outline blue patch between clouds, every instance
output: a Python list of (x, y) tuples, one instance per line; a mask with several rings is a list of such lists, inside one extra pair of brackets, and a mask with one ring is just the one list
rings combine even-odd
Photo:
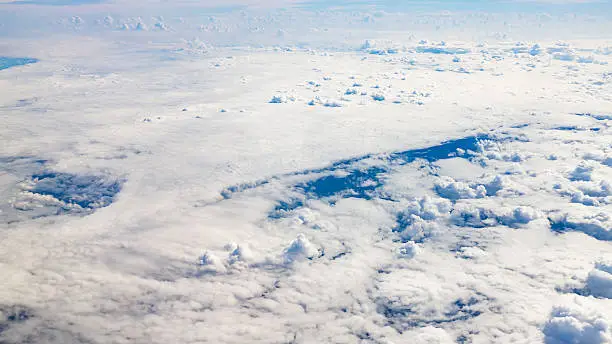
[(0, 56), (0, 70), (2, 70), (14, 67), (26, 65), (31, 64), (38, 62), (38, 60), (33, 58), (20, 58), (10, 57)]
[(114, 180), (109, 181), (102, 177), (90, 175), (79, 175), (67, 173), (46, 172), (39, 174), (33, 175), (32, 178), (34, 185), (30, 191), (37, 194), (51, 196), (69, 205), (78, 205), (80, 208), (92, 210), (96, 208), (106, 207), (112, 203), (115, 195), (121, 191), (122, 182)]
[[(408, 164), (418, 159), (433, 162), (458, 156), (463, 152), (462, 157), (468, 158), (479, 149), (478, 145), (481, 140), (489, 140), (489, 136), (484, 135), (480, 136), (473, 136), (447, 141), (432, 147), (395, 152), (387, 155), (372, 154), (338, 161), (325, 168), (303, 170), (251, 183), (232, 186), (220, 192), (225, 199), (231, 198), (233, 194), (266, 185), (272, 180), (278, 180), (285, 177), (308, 175), (324, 175), (309, 181), (298, 183), (291, 187), (302, 196), (286, 200), (280, 200), (269, 214), (269, 218), (283, 218), (287, 213), (303, 206), (307, 200), (318, 199), (323, 199), (333, 204), (336, 200), (344, 198), (359, 198), (363, 199), (384, 198), (379, 190), (385, 183), (385, 176), (389, 174), (392, 168)], [(381, 163), (371, 166), (363, 166), (369, 159)]]

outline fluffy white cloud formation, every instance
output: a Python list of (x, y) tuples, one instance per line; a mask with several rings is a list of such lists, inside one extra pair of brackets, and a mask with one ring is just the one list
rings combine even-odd
[(544, 328), (544, 332), (546, 336), (545, 341), (548, 344), (574, 343), (579, 344), (585, 344), (589, 343), (597, 344), (608, 343), (612, 342), (612, 334), (610, 331), (610, 326), (609, 319), (593, 314), (586, 314), (580, 310), (563, 307), (556, 307), (551, 314), (551, 318), (546, 324)]
[[(399, 11), (320, 11), (304, 7), (282, 10), (244, 8), (205, 12), (195, 4), (170, 6), (161, 2), (144, 10), (119, 4), (100, 11), (105, 4), (27, 9), (15, 5), (0, 27), (0, 119), (0, 270), (6, 277), (0, 281), (0, 343), (199, 343), (372, 342), (387, 343), (566, 342), (605, 343), (610, 341), (610, 277), (612, 213), (610, 198), (611, 77), (604, 20), (586, 20), (579, 14), (567, 17), (461, 12), (418, 14)], [(573, 53), (574, 60), (554, 60), (555, 54)], [(582, 56), (595, 56), (600, 63), (579, 63)]]
[(587, 280), (586, 287), (590, 293), (594, 296), (612, 299), (612, 266), (603, 264), (597, 264), (596, 268), (589, 273)]

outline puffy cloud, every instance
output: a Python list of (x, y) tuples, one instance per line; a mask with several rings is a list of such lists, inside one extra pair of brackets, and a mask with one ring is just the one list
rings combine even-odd
[(226, 268), (223, 263), (223, 261), (212, 252), (205, 252), (199, 259), (199, 265), (203, 267), (204, 271), (219, 272), (225, 272)]
[(595, 166), (586, 162), (582, 162), (569, 174), (569, 179), (573, 181), (591, 181), (593, 170), (594, 172)]
[(419, 249), (419, 245), (414, 242), (410, 241), (400, 246), (397, 251), (399, 257), (406, 259), (410, 259), (415, 257), (419, 252), (420, 248)]
[(449, 177), (443, 177), (435, 186), (437, 193), (442, 197), (454, 200), (474, 198), (482, 198), (486, 196), (487, 192), (486, 188), (482, 185), (478, 185), (472, 186), (467, 183), (463, 182), (458, 182)]
[(595, 269), (590, 272), (587, 279), (586, 287), (590, 294), (597, 297), (612, 299), (612, 265), (600, 264), (596, 265)]
[(292, 241), (290, 245), (283, 251), (283, 258), (286, 263), (291, 263), (295, 261), (312, 258), (319, 254), (319, 250), (308, 240), (304, 234), (299, 234), (296, 239)]
[(552, 312), (550, 318), (544, 327), (545, 341), (548, 344), (561, 344), (565, 343), (588, 344), (602, 344), (612, 342), (612, 338), (610, 330), (610, 325), (606, 319), (599, 315), (586, 313), (582, 310), (565, 307), (556, 307)]
[(526, 206), (521, 206), (513, 208), (502, 207), (493, 209), (489, 209), (481, 207), (477, 207), (466, 203), (462, 203), (455, 207), (452, 213), (451, 218), (452, 223), (461, 226), (474, 227), (478, 228), (498, 225), (502, 225), (511, 227), (515, 227), (527, 224), (534, 220), (542, 217), (541, 213), (532, 207)]
[(248, 244), (243, 244), (241, 245), (237, 245), (233, 248), (229, 254), (228, 258), (228, 262), (231, 264), (247, 263), (253, 260), (254, 256)]
[(559, 232), (572, 231), (582, 232), (600, 240), (608, 241), (612, 241), (612, 219), (610, 215), (601, 212), (591, 215), (575, 215), (566, 213), (564, 214), (552, 214), (549, 218), (552, 229)]

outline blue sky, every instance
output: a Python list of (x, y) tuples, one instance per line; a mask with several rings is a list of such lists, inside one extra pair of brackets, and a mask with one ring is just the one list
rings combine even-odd
[(18, 4), (60, 6), (79, 6), (106, 3), (114, 3), (123, 6), (140, 6), (144, 9), (151, 6), (180, 7), (184, 4), (195, 5), (201, 5), (206, 8), (243, 6), (290, 7), (295, 7), (312, 10), (324, 10), (328, 9), (339, 10), (377, 10), (393, 12), (437, 12), (442, 11), (515, 12), (531, 13), (538, 12), (545, 12), (555, 14), (562, 14), (573, 13), (582, 14), (586, 13), (600, 15), (604, 13), (612, 13), (612, 0), (439, 0), (435, 1), (401, 0), (251, 0), (216, 1), (204, 0), (200, 1), (186, 0), (169, 3), (161, 3), (157, 1), (143, 0), (14, 0), (0, 0), (0, 11), (12, 5)]
[(104, 0), (20, 0), (12, 2), (15, 4), (33, 4), (42, 5), (63, 6), (73, 6), (78, 5), (95, 4), (104, 2)]
[(440, 10), (457, 11), (513, 12), (540, 12), (544, 11), (549, 12), (592, 12), (601, 13), (601, 11), (612, 10), (612, 1), (605, 0), (601, 1), (559, 0), (522, 1), (518, 0), (473, 0), (469, 1), (453, 0), (426, 1), (410, 0), (377, 0), (359, 1), (354, 0), (350, 1), (334, 0), (309, 0), (300, 5), (302, 7), (317, 9), (322, 9), (335, 7), (344, 8), (353, 8), (357, 7), (383, 10), (390, 11), (409, 11), (413, 10), (430, 11)]
[[(439, 0), (435, 1), (403, 0), (313, 0), (294, 1), (288, 0), (285, 2), (295, 4), (299, 7), (315, 9), (338, 8), (375, 8), (383, 10), (399, 11), (419, 9), (472, 10), (495, 11), (504, 11), (559, 10), (592, 10), (612, 8), (612, 1), (606, 0), (462, 0)], [(60, 5), (66, 6), (91, 4), (118, 1), (91, 0), (0, 0), (0, 3), (19, 4)], [(232, 4), (243, 2), (247, 4), (256, 3), (261, 4), (280, 3), (284, 1), (270, 1), (266, 0), (256, 1), (232, 1)], [(199, 2), (209, 8), (211, 1), (205, 0)], [(124, 3), (145, 3), (148, 1), (120, 1)], [(188, 1), (193, 4), (198, 1)]]
[(612, 0), (518, 0), (442, 0), (432, 1), (402, 0), (194, 0), (180, 0), (169, 2), (152, 0), (0, 0), (0, 35), (16, 35), (27, 32), (45, 33), (51, 24), (76, 15), (82, 16), (88, 25), (106, 15), (145, 18), (162, 14), (168, 18), (198, 16), (253, 7), (260, 8), (296, 8), (314, 11), (320, 10), (341, 11), (358, 11), (374, 13), (378, 11), (417, 14), (426, 14), (439, 13), (447, 11), (462, 14), (475, 12), (492, 13), (546, 13), (563, 17), (574, 14), (581, 15), (592, 15), (599, 18), (599, 23), (608, 21), (605, 14), (612, 13)]

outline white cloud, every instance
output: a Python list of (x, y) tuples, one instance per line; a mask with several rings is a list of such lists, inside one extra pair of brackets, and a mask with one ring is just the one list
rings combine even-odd
[(556, 307), (551, 314), (551, 318), (546, 324), (544, 328), (544, 332), (546, 336), (545, 341), (548, 344), (572, 343), (583, 344), (591, 343), (596, 344), (612, 342), (612, 334), (610, 331), (610, 325), (605, 317), (594, 314), (586, 314), (583, 310), (564, 307)]
[(514, 2), (525, 3), (531, 3), (550, 4), (555, 5), (576, 4), (586, 4), (601, 3), (604, 1), (600, 0), (513, 0)]
[(586, 287), (590, 293), (594, 296), (612, 299), (612, 266), (604, 264), (598, 264), (595, 269), (590, 272), (587, 279)]
[(312, 258), (319, 254), (318, 250), (305, 236), (305, 235), (300, 233), (294, 241), (283, 251), (283, 255), (285, 262), (290, 263), (296, 261), (305, 259)]
[[(163, 15), (170, 30), (133, 31), (138, 21), (150, 28), (161, 19), (144, 14), (90, 16), (64, 12), (70, 35), (2, 41), (1, 54), (39, 57), (41, 62), (0, 70), (0, 116), (3, 120), (0, 165), (0, 269), (9, 277), (0, 281), (0, 342), (255, 342), (493, 342), (502, 333), (512, 341), (533, 343), (569, 339), (604, 343), (609, 340), (610, 310), (608, 265), (592, 263), (610, 261), (609, 131), (610, 88), (592, 82), (607, 82), (605, 65), (550, 60), (547, 48), (556, 45), (528, 34), (530, 48), (537, 42), (543, 48), (538, 55), (512, 53), (514, 35), (493, 40), (493, 27), (487, 25), (487, 46), (474, 41), (436, 42), (456, 26), (424, 16), (425, 30), (415, 30), (414, 40), (402, 30), (368, 28), (361, 20), (350, 32), (334, 24), (352, 20), (349, 14), (323, 13), (302, 19), (313, 20), (310, 26), (284, 27), (296, 12), (254, 14), (217, 14), (204, 17)], [(356, 51), (365, 39), (379, 35), (401, 47), (396, 54), (374, 55)], [(19, 184), (41, 169), (65, 173), (40, 189)], [(56, 215), (58, 209), (79, 200), (97, 201), (102, 196), (106, 206)], [(452, 55), (417, 52), (418, 40), (426, 37), (432, 46), (465, 53), (457, 63)], [(342, 99), (340, 108), (307, 105), (309, 99)], [(605, 43), (579, 40), (576, 49), (592, 49)], [(121, 190), (114, 195), (105, 185), (124, 179)], [(490, 139), (477, 144), (463, 138), (486, 134)], [(471, 73), (440, 72), (458, 64)], [(383, 18), (404, 23), (405, 17), (390, 13)], [(387, 101), (375, 102), (369, 96), (380, 91)], [(501, 22), (484, 14), (470, 20)], [(78, 29), (69, 19), (77, 15), (83, 20)], [(278, 94), (287, 102), (267, 103)], [(571, 113), (588, 112), (605, 115), (577, 116)], [(87, 31), (100, 19), (99, 32)], [(234, 42), (257, 42), (246, 48)], [(344, 95), (348, 88), (359, 89), (356, 94)], [(382, 19), (366, 25), (385, 25)], [(281, 26), (285, 37), (275, 35)], [(117, 30), (125, 23), (131, 30)]]

